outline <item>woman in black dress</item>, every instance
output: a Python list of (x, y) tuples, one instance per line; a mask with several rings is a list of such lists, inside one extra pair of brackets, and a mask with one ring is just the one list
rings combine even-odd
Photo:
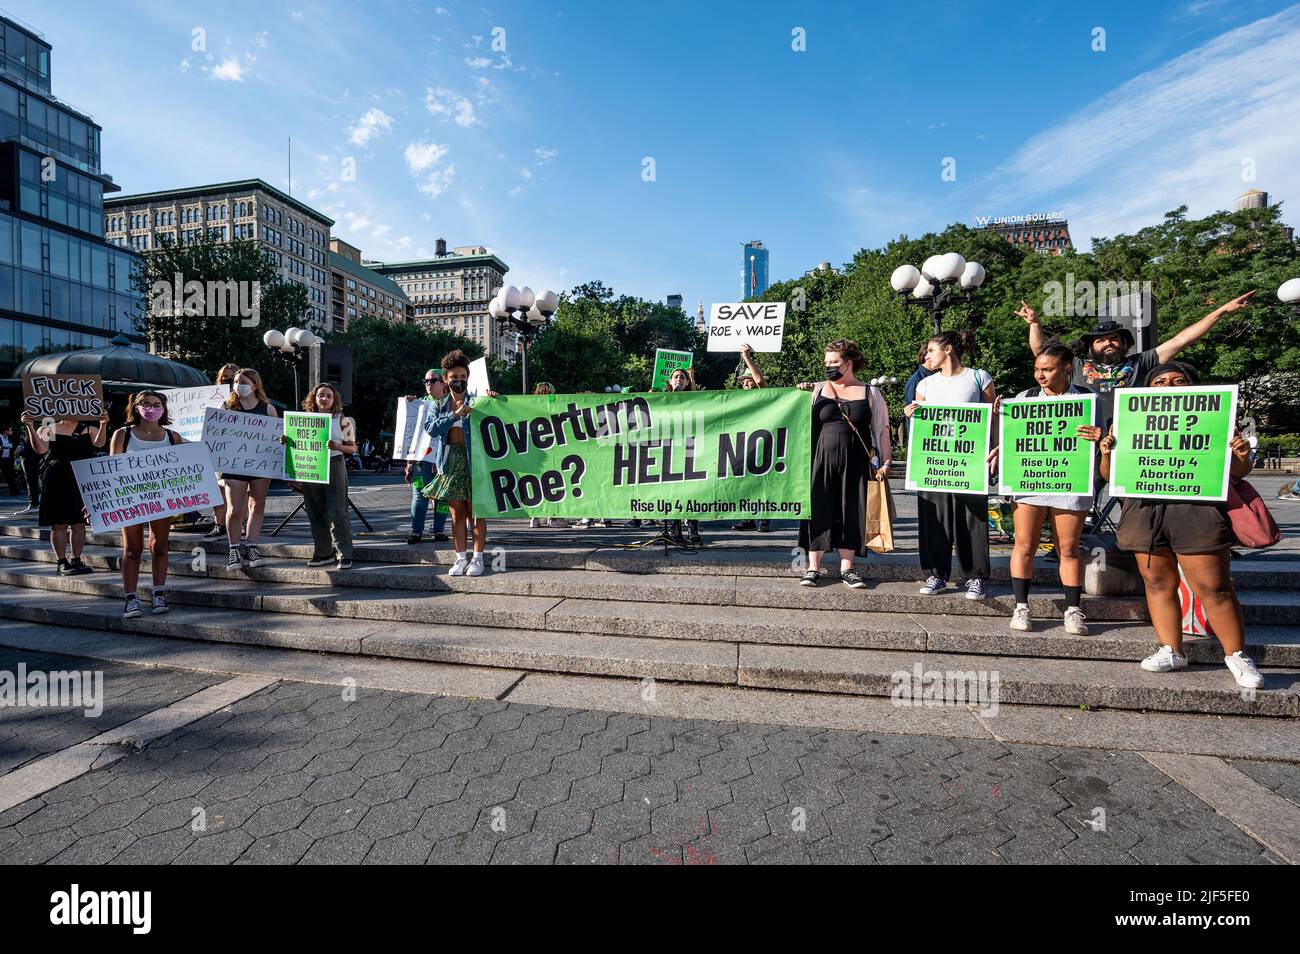
[(848, 339), (838, 339), (827, 346), (825, 355), (826, 381), (800, 386), (812, 390), (812, 413), (811, 518), (800, 522), (799, 546), (808, 553), (809, 568), (801, 580), (801, 585), (815, 587), (820, 583), (823, 554), (834, 549), (839, 554), (841, 580), (851, 588), (863, 588), (866, 584), (853, 567), (854, 556), (867, 554), (864, 536), (868, 479), (887, 480), (892, 456), (887, 405), (879, 389), (857, 380), (856, 373), (864, 363), (858, 346)]
[[(38, 427), (36, 417), (25, 412), (21, 419), (26, 428), (29, 444), (36, 453), (46, 456), (41, 468), (42, 483), (37, 525), (51, 528), (51, 540), (57, 559), (57, 571), (61, 576), (93, 572), (81, 560), (86, 534), (84, 505), (72, 465), (76, 461), (92, 458), (106, 444), (108, 415), (102, 415), (93, 434), (89, 423), (75, 420), (61, 420)], [(71, 561), (67, 556), (69, 537), (71, 541)]]

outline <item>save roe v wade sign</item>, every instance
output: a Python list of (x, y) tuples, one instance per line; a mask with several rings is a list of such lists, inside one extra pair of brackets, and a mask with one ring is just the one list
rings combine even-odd
[(786, 307), (784, 302), (715, 303), (711, 307), (708, 327), (707, 352), (740, 352), (747, 343), (755, 352), (780, 352)]

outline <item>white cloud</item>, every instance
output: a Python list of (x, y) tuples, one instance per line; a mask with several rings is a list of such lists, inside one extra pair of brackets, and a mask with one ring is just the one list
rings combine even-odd
[(543, 165), (555, 158), (559, 155), (559, 150), (539, 147), (534, 149), (533, 154), (537, 165)]
[(458, 125), (466, 128), (479, 123), (472, 103), (464, 97), (440, 86), (436, 88), (426, 88), (425, 105), (430, 113), (447, 118), (453, 118)]
[(386, 224), (382, 224), (375, 227), (371, 232), (371, 237), (376, 240), (381, 240), (390, 229), (390, 225)]
[(189, 57), (184, 57), (180, 62), (179, 67), (181, 72), (188, 72), (190, 69), (190, 61)]
[(455, 174), (455, 166), (453, 162), (442, 169), (436, 169), (424, 178), (418, 185), (419, 190), (429, 196), (435, 198), (443, 194), (450, 186)]
[(254, 40), (255, 44), (261, 48), (266, 48), (268, 35), (267, 31), (260, 31), (255, 35)]
[(448, 15), (449, 11), (445, 7), (439, 6), (435, 8), (435, 15)]
[(350, 130), (349, 137), (350, 142), (358, 146), (364, 146), (374, 137), (389, 132), (393, 122), (392, 118), (377, 107), (373, 107), (363, 114), (354, 127)]
[[(1294, 67), (1300, 44), (1300, 5), (1218, 36), (1199, 47), (1129, 81), (1026, 142), (991, 177), (989, 213), (998, 214), (1060, 209), (1068, 211), (1075, 240), (1126, 232), (1160, 220), (1163, 213), (1186, 203), (1195, 216), (1226, 208), (1247, 188), (1258, 187), (1281, 197), (1300, 195), (1300, 71)], [(1243, 163), (1252, 162), (1259, 181), (1242, 181)]]
[(297, 9), (290, 11), (291, 18), (296, 21), (302, 21), (305, 16), (304, 10)]
[(216, 67), (204, 67), (205, 72), (213, 79), (232, 82), (243, 82), (246, 74), (255, 58), (246, 54), (243, 60), (234, 55), (226, 55)]
[(423, 143), (410, 143), (405, 147), (404, 154), (408, 167), (412, 174), (419, 174), (435, 166), (448, 152), (448, 147), (434, 142), (425, 142)]
[(481, 57), (465, 58), (465, 63), (472, 68), (479, 69), (491, 66), (493, 62), (491, 58), (480, 56)]
[(523, 186), (516, 186), (508, 191), (508, 195), (512, 197), (517, 195), (523, 192)]
[(525, 167), (520, 169), (520, 175), (526, 180), (530, 180), (533, 178), (533, 174), (531, 170)]

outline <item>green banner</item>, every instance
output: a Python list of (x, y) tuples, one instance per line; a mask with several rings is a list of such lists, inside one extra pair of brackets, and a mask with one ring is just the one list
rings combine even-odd
[(1078, 436), (1078, 427), (1094, 425), (1096, 394), (1081, 394), (1057, 397), (1010, 399), (1002, 400), (999, 422), (999, 493), (1005, 495), (1053, 495), (1092, 496), (1094, 492), (1094, 458), (1096, 443)]
[(989, 490), (987, 457), (990, 449), (990, 424), (992, 405), (985, 403), (938, 405), (921, 403), (911, 418), (905, 484), (907, 490), (948, 493), (987, 494)]
[(477, 517), (572, 517), (661, 519), (806, 518), (809, 512), (811, 416), (808, 394), (792, 389), (479, 398), (470, 409), (473, 513)]
[(330, 438), (330, 415), (325, 414), (287, 411), (284, 416), (284, 432), (287, 439), (285, 450), (285, 479), (303, 482), (329, 483), (329, 453), (327, 445)]
[(692, 367), (693, 361), (693, 353), (668, 349), (657, 349), (651, 387), (652, 391), (659, 392), (664, 390), (673, 371), (679, 369), (686, 369)]
[(1238, 396), (1237, 385), (1170, 388), (1124, 388), (1115, 391), (1114, 431), (1116, 442), (1111, 465), (1110, 490), (1111, 496), (1213, 501), (1226, 501), (1231, 453), (1229, 444), (1234, 434)]

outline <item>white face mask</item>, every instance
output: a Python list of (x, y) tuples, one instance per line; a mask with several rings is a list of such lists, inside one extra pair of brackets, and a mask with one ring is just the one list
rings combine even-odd
[(236, 384), (234, 388), (237, 395), (241, 397), (245, 397), (253, 395), (255, 391), (254, 385), (248, 384), (242, 384)]

